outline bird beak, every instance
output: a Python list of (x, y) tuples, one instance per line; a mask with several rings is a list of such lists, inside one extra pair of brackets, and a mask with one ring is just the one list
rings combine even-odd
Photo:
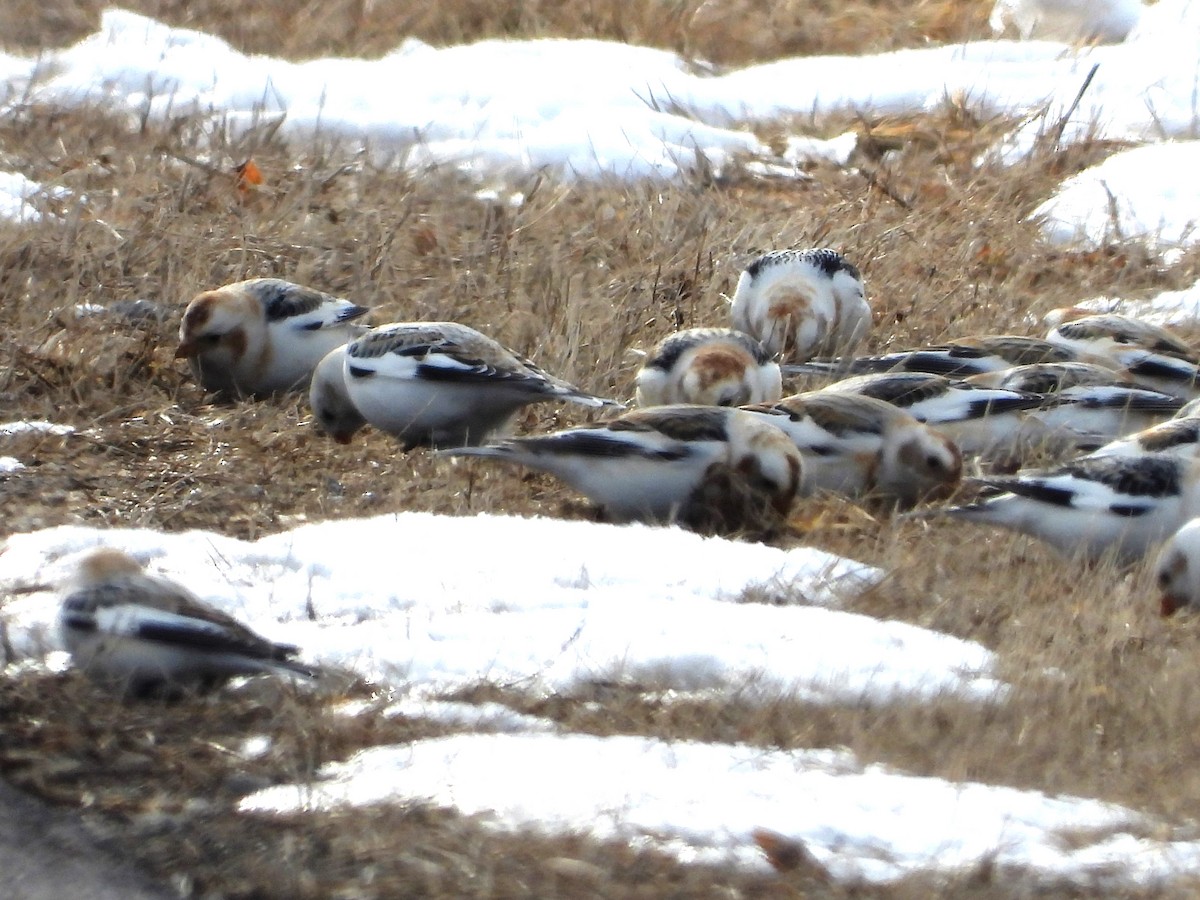
[(183, 340), (178, 346), (174, 354), (175, 359), (195, 356), (197, 351), (195, 342), (191, 340)]
[(1180, 604), (1175, 597), (1168, 593), (1164, 593), (1160, 602), (1160, 616), (1167, 617), (1171, 616), (1184, 604)]

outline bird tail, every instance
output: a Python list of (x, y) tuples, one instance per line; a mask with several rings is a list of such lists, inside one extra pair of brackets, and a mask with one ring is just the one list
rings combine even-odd
[(513, 448), (505, 443), (497, 443), (480, 446), (468, 446), (440, 449), (433, 452), (436, 457), (454, 458), (463, 457), (507, 458), (513, 455)]
[(276, 667), (301, 676), (314, 680), (318, 679), (322, 676), (323, 671), (320, 667), (303, 663), (296, 660), (288, 659), (280, 659), (272, 662)]
[(845, 375), (858, 374), (855, 370), (855, 359), (834, 358), (832, 359), (815, 359), (799, 364), (785, 364), (780, 366), (782, 374), (786, 376), (835, 376), (840, 377)]
[(275, 644), (272, 649), (271, 656), (271, 665), (313, 679), (320, 677), (322, 670), (318, 667), (303, 663), (293, 658), (299, 653), (299, 648), (289, 644)]
[(564, 399), (586, 406), (594, 408), (610, 408), (622, 410), (627, 408), (625, 404), (619, 401), (600, 397), (580, 391), (570, 391), (562, 395)]

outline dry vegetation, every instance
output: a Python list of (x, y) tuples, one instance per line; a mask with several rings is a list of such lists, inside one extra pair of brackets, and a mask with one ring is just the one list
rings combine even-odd
[[(677, 327), (725, 322), (724, 300), (744, 260), (765, 248), (833, 244), (862, 265), (877, 314), (872, 348), (902, 347), (959, 333), (1038, 330), (1028, 317), (1102, 292), (1134, 297), (1192, 284), (1200, 274), (1200, 253), (1166, 270), (1134, 247), (1084, 254), (1046, 248), (1025, 216), (1060, 179), (1109, 152), (1098, 145), (1044, 153), (1016, 169), (976, 168), (969, 162), (1002, 128), (949, 101), (939, 113), (910, 120), (805, 122), (823, 134), (858, 127), (864, 152), (850, 171), (818, 166), (809, 181), (763, 181), (731, 173), (672, 185), (566, 184), (531, 176), (519, 209), (475, 199), (477, 186), (435, 173), (413, 178), (262, 140), (220, 148), (211, 167), (197, 166), (190, 125), (134, 132), (101, 114), (32, 109), (0, 120), (0, 155), (18, 171), (86, 193), (89, 205), (41, 226), (0, 225), (0, 402), (4, 418), (47, 419), (77, 426), (75, 436), (5, 438), (0, 450), (32, 462), (27, 470), (0, 480), (0, 528), (4, 534), (64, 523), (213, 529), (248, 539), (304, 521), (412, 509), (583, 515), (583, 506), (553, 480), (401, 453), (382, 435), (340, 448), (316, 433), (301, 399), (213, 406), (172, 357), (180, 308), (197, 290), (258, 274), (289, 277), (376, 307), (375, 320), (450, 318), (481, 328), (598, 394), (630, 396), (633, 365), (626, 348), (648, 346)], [(986, 866), (946, 881), (919, 879), (884, 890), (829, 885), (804, 867), (769, 878), (681, 866), (654, 853), (572, 839), (496, 834), (452, 813), (415, 807), (272, 822), (233, 816), (235, 798), (266, 783), (301, 778), (365, 745), (409, 741), (444, 728), (417, 720), (338, 719), (329, 710), (342, 696), (306, 696), (261, 686), (179, 706), (115, 706), (72, 675), (36, 675), (0, 680), (0, 774), (53, 801), (82, 808), (111, 843), (192, 897), (525, 896), (1017, 896), (1036, 891), (1027, 879)], [(997, 651), (1014, 692), (1006, 705), (985, 708), (947, 700), (919, 706), (665, 704), (631, 691), (596, 697), (532, 697), (483, 685), (461, 699), (495, 699), (584, 731), (745, 741), (782, 748), (841, 746), (906, 771), (1102, 797), (1185, 823), (1200, 800), (1200, 709), (1189, 692), (1200, 679), (1197, 625), (1158, 621), (1142, 574), (1082, 569), (1020, 539), (979, 529), (886, 521), (844, 504), (804, 508), (807, 533), (794, 539), (885, 566), (889, 579), (851, 606), (980, 641)], [(409, 34), (438, 43), (506, 35), (598, 36), (646, 42), (732, 63), (802, 52), (880, 49), (983, 35), (989, 2), (734, 3), (740, 16), (717, 17), (721, 4), (571, 0), (565, 3), (207, 2), (126, 3), (169, 22), (218, 32), (243, 49), (294, 55), (384, 53)], [(67, 43), (95, 30), (99, 3), (15, 1), (0, 8), (0, 30), (11, 52)], [(163, 320), (76, 315), (75, 306), (139, 299), (162, 304)], [(268, 182), (248, 197), (236, 190), (231, 164), (252, 154)], [(548, 431), (575, 411), (535, 406), (523, 426)], [(250, 761), (235, 752), (248, 735), (273, 734), (272, 752)], [(876, 147), (900, 148), (881, 161)]]

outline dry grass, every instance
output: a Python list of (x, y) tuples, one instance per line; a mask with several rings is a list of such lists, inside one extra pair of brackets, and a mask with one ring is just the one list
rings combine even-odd
[[(746, 258), (766, 248), (831, 244), (862, 264), (876, 311), (875, 350), (971, 332), (1037, 331), (1029, 317), (1101, 292), (1134, 297), (1193, 284), (1200, 272), (1200, 253), (1166, 270), (1135, 247), (1080, 254), (1046, 248), (1025, 218), (1061, 178), (1110, 152), (1099, 145), (1046, 153), (1010, 170), (970, 165), (1006, 123), (984, 121), (952, 101), (925, 118), (807, 123), (823, 133), (860, 128), (863, 154), (851, 170), (816, 167), (809, 182), (768, 182), (735, 174), (665, 187), (527, 181), (520, 209), (476, 200), (477, 186), (437, 174), (413, 179), (253, 139), (223, 148), (217, 172), (179, 160), (194, 153), (190, 126), (133, 133), (101, 114), (37, 110), (0, 120), (0, 149), (17, 170), (88, 194), (88, 210), (66, 209), (66, 224), (0, 227), (0, 403), (6, 416), (75, 424), (80, 434), (7, 439), (0, 448), (34, 464), (0, 483), (0, 520), (6, 533), (65, 523), (212, 529), (248, 539), (309, 520), (415, 509), (583, 515), (587, 510), (556, 482), (503, 469), (403, 454), (379, 434), (342, 449), (317, 434), (300, 399), (212, 406), (172, 357), (179, 309), (198, 290), (253, 275), (283, 275), (376, 307), (375, 320), (451, 318), (481, 328), (597, 394), (631, 396), (634, 362), (625, 354), (681, 327), (725, 321), (724, 300)], [(85, 810), (112, 844), (195, 897), (477, 896), (1017, 896), (1038, 890), (1027, 878), (986, 866), (942, 882), (920, 878), (886, 889), (829, 885), (804, 868), (772, 878), (681, 866), (656, 854), (576, 839), (497, 834), (450, 813), (416, 807), (266, 822), (232, 815), (233, 800), (260, 785), (303, 777), (360, 747), (438, 734), (430, 722), (333, 716), (337, 696), (234, 694), (167, 707), (113, 706), (69, 674), (0, 681), (0, 772), (41, 795)], [(887, 567), (889, 578), (850, 606), (977, 640), (996, 650), (1014, 691), (1006, 705), (980, 707), (948, 699), (916, 706), (665, 703), (635, 691), (543, 699), (482, 685), (461, 699), (494, 699), (586, 732), (745, 741), (776, 748), (846, 746), (863, 758), (920, 773), (1104, 797), (1185, 822), (1200, 801), (1200, 710), (1189, 693), (1200, 678), (1197, 624), (1157, 620), (1143, 574), (1082, 569), (1022, 540), (980, 529), (888, 521), (841, 503), (805, 509), (809, 543)], [(129, 3), (168, 22), (213, 30), (244, 49), (290, 54), (383, 53), (409, 33), (437, 43), (506, 35), (598, 36), (650, 43), (732, 63), (802, 52), (857, 52), (981, 35), (989, 3), (732, 3), (739, 15), (718, 20), (715, 5), (692, 3), (347, 3)], [(14, 49), (63, 44), (93, 30), (101, 3), (11, 3), (0, 10), (0, 32)], [(142, 298), (162, 304), (165, 318), (134, 324), (74, 314), (75, 305)], [(244, 198), (228, 166), (252, 154), (268, 177), (264, 190)], [(570, 422), (574, 409), (533, 407), (522, 427), (542, 432)], [(251, 761), (236, 751), (249, 735), (273, 735), (272, 752)]]

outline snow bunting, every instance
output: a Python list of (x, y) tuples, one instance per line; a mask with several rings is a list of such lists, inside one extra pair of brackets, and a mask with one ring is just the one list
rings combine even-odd
[(1196, 398), (1183, 404), (1174, 415), (1175, 418), (1184, 418), (1196, 416), (1200, 416), (1200, 398)]
[(339, 443), (349, 444), (354, 434), (368, 423), (351, 401), (346, 386), (344, 371), (347, 348), (343, 345), (330, 351), (320, 362), (313, 373), (309, 392), (310, 405), (321, 429)]
[(1155, 574), (1158, 587), (1161, 592), (1160, 611), (1163, 616), (1170, 616), (1183, 607), (1200, 606), (1200, 520), (1192, 519), (1182, 526), (1166, 543), (1160, 552), (1155, 565)]
[(1129, 375), (1108, 365), (1079, 361), (1063, 361), (1026, 364), (970, 375), (964, 379), (970, 383), (987, 387), (1004, 388), (1045, 395), (1053, 394), (1076, 386), (1126, 384), (1131, 386), (1134, 382)]
[(1112, 456), (1079, 458), (1052, 469), (1026, 471), (1010, 476), (982, 477), (973, 481), (1003, 492), (968, 505), (923, 511), (914, 515), (941, 515), (999, 526), (1044, 540), (1064, 554), (1096, 559), (1111, 551), (1120, 563), (1134, 563), (1200, 511), (1200, 461), (1184, 460), (1159, 453), (1134, 457)]
[(783, 395), (780, 367), (757, 340), (740, 331), (723, 328), (694, 328), (672, 334), (659, 343), (636, 376), (636, 403), (643, 407), (684, 403), (717, 406), (734, 406), (777, 400)]
[(755, 524), (758, 517), (785, 516), (800, 488), (802, 457), (781, 430), (737, 408), (685, 405), (669, 405), (636, 410), (604, 422), (545, 435), (513, 438), (485, 446), (444, 451), (441, 455), (486, 457), (507, 461), (555, 475), (599, 505), (612, 520), (679, 521), (686, 524), (710, 519), (729, 531)]
[(802, 493), (829, 492), (851, 497), (870, 497), (909, 506), (924, 499), (950, 494), (962, 475), (961, 453), (950, 439), (925, 425), (906, 412), (879, 399), (851, 393), (816, 391), (786, 397), (776, 403), (748, 406), (743, 408), (780, 428), (800, 451), (804, 460)]
[(1200, 457), (1200, 418), (1190, 417), (1173, 418), (1107, 443), (1090, 453), (1091, 457), (1114, 456), (1141, 456), (1147, 454), (1164, 454), (1186, 459)]
[[(332, 414), (325, 404), (331, 401), (337, 408), (343, 396), (368, 424), (401, 438), (406, 450), (418, 446), (448, 447), (479, 444), (506, 424), (522, 406), (541, 401), (564, 400), (592, 407), (621, 407), (619, 403), (591, 395), (551, 375), (490, 338), (466, 326), (444, 322), (393, 323), (374, 329), (346, 346), (340, 386), (335, 372), (325, 367), (315, 375), (310, 395), (319, 421)], [(348, 441), (349, 434), (335, 430), (331, 433)]]
[(885, 401), (907, 412), (951, 439), (964, 455), (1007, 458), (1019, 453), (1029, 440), (1026, 412), (1040, 407), (1046, 402), (1041, 395), (1002, 388), (991, 388), (930, 373), (892, 372), (856, 376), (828, 385), (823, 391), (860, 394)]
[(1071, 347), (1082, 354), (1119, 360), (1120, 354), (1132, 348), (1138, 348), (1193, 361), (1197, 360), (1196, 351), (1191, 345), (1167, 329), (1139, 319), (1114, 313), (1095, 313), (1075, 307), (1068, 307), (1053, 311), (1044, 318), (1052, 326), (1046, 337), (1052, 342)]
[(734, 327), (758, 339), (770, 354), (802, 361), (820, 353), (851, 353), (871, 328), (871, 313), (860, 271), (841, 254), (831, 249), (771, 251), (752, 261), (741, 274), (731, 302)]
[(813, 360), (805, 364), (781, 366), (785, 375), (846, 375), (898, 371), (923, 372), (963, 378), (971, 375), (996, 371), (1030, 363), (1073, 361), (1078, 355), (1071, 350), (1041, 339), (1014, 335), (989, 335), (959, 339), (938, 345), (867, 357), (821, 360)]
[(328, 352), (365, 330), (353, 321), (369, 312), (365, 307), (280, 279), (259, 277), (201, 293), (187, 305), (180, 327), (180, 343), (174, 356), (187, 359), (196, 378), (207, 390), (238, 395), (264, 395), (306, 387), (316, 365)]
[(206, 604), (180, 584), (144, 572), (142, 566), (126, 554), (106, 547), (87, 556), (66, 586), (60, 606), (59, 624), (63, 640), (75, 664), (93, 680), (117, 688), (129, 696), (170, 695), (212, 687), (234, 676), (283, 671), (312, 676), (315, 670), (291, 660), (298, 648), (268, 641), (224, 613)]
[(1047, 334), (1047, 339), (1055, 344), (1072, 350), (1082, 358), (1109, 364), (1126, 372), (1140, 385), (1172, 394), (1187, 401), (1197, 396), (1200, 379), (1200, 357), (1189, 344), (1165, 329), (1134, 318), (1116, 314), (1074, 315), (1078, 310), (1068, 308), (1046, 317), (1049, 322), (1057, 321)]
[(1034, 364), (973, 376), (965, 380), (973, 384), (1017, 389), (1043, 395), (1045, 401), (1042, 408), (1028, 414), (1029, 421), (1044, 425), (1047, 440), (1066, 442), (1078, 449), (1094, 449), (1110, 441), (1155, 425), (1173, 414), (1183, 405), (1183, 401), (1173, 395), (1138, 386), (1127, 373), (1104, 366), (1080, 362)]

